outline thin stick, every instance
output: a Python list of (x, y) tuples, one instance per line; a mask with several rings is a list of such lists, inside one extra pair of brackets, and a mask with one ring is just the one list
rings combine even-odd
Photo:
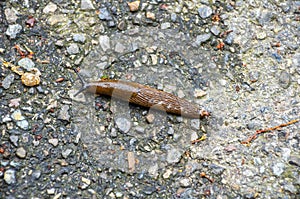
[(244, 141), (241, 142), (241, 144), (248, 144), (253, 140), (257, 138), (257, 134), (258, 136), (259, 134), (275, 130), (280, 129), (282, 127), (284, 127), (298, 122), (299, 120), (300, 122), (300, 119), (295, 119), (283, 124), (281, 124), (277, 126), (265, 129), (260, 129), (255, 132), (254, 135), (253, 135), (249, 137)]

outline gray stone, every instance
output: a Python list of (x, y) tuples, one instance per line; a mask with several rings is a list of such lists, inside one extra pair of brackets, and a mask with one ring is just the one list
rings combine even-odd
[(35, 170), (34, 172), (33, 170), (32, 177), (35, 179), (39, 179), (41, 175), (41, 171), (39, 170)]
[(213, 12), (213, 11), (209, 6), (205, 6), (205, 5), (199, 8), (198, 9), (198, 13), (200, 17), (204, 19), (205, 18), (207, 18), (211, 16)]
[(164, 29), (162, 30), (167, 29), (171, 27), (171, 24), (168, 22), (163, 23), (161, 25), (161, 29)]
[(296, 194), (297, 192), (297, 188), (291, 183), (287, 183), (289, 184), (286, 184), (283, 186), (284, 190), (285, 190), (291, 193)]
[(2, 83), (2, 87), (5, 89), (9, 89), (14, 80), (14, 74), (9, 74), (3, 79)]
[(171, 13), (171, 20), (172, 22), (176, 22), (177, 17), (176, 13)]
[(16, 182), (16, 171), (12, 169), (9, 169), (5, 171), (4, 176), (4, 180), (7, 184), (12, 185), (10, 184), (15, 184)]
[(214, 25), (215, 26), (212, 26), (210, 30), (214, 35), (218, 36), (220, 34), (220, 30), (218, 26)]
[(101, 20), (108, 20), (106, 21), (112, 20), (112, 17), (110, 13), (107, 9), (108, 8), (100, 8), (99, 11), (99, 15), (98, 15)]
[(95, 9), (91, 0), (81, 0), (81, 7), (80, 5), (81, 10), (91, 10)]
[(79, 46), (75, 43), (74, 43), (70, 44), (70, 45), (67, 49), (68, 54), (73, 55), (77, 54), (81, 51), (79, 51)]
[(272, 170), (274, 174), (274, 175), (279, 176), (284, 172), (285, 165), (283, 164), (285, 163), (276, 163), (272, 168)]
[(18, 19), (16, 10), (13, 8), (8, 8), (4, 10), (6, 19), (9, 24), (14, 23), (18, 20), (16, 19)]
[(22, 159), (26, 157), (26, 150), (22, 147), (21, 147), (17, 149), (16, 154), (19, 158), (23, 158)]
[(181, 157), (182, 154), (180, 150), (175, 148), (172, 148), (168, 150), (167, 155), (166, 161), (170, 164), (174, 163), (178, 163), (180, 161)]
[(51, 145), (56, 146), (58, 145), (58, 139), (54, 138), (53, 139), (49, 139), (48, 141)]
[(120, 132), (124, 133), (128, 133), (131, 127), (131, 121), (130, 121), (126, 118), (120, 117), (118, 118), (117, 118), (115, 122), (116, 122), (117, 127), (119, 128)]
[(198, 47), (199, 46), (203, 43), (209, 40), (211, 36), (211, 33), (207, 33), (207, 34), (198, 35), (196, 38), (195, 42), (192, 44), (194, 47)]
[(70, 120), (70, 116), (68, 110), (69, 112), (69, 106), (67, 105), (63, 105), (61, 108), (60, 113), (59, 111), (58, 119), (66, 121), (69, 121)]
[(201, 129), (200, 128), (200, 120), (198, 119), (192, 119), (191, 122), (191, 127), (197, 130)]
[(180, 186), (184, 187), (184, 188), (192, 186), (191, 185), (191, 183), (189, 179), (188, 178), (184, 178), (179, 181)]
[(72, 149), (65, 149), (67, 150), (63, 150), (62, 153), (62, 157), (66, 159), (71, 153), (72, 151)]
[(12, 142), (14, 146), (18, 146), (18, 143), (19, 137), (15, 135), (12, 135), (9, 137), (11, 142)]
[(84, 43), (86, 39), (84, 34), (74, 34), (73, 36), (73, 40), (76, 42)]
[(17, 121), (16, 124), (17, 126), (24, 130), (28, 130), (29, 128), (29, 124), (27, 120), (23, 120), (21, 121)]
[(110, 50), (110, 38), (106, 35), (101, 35), (99, 38), (99, 42), (101, 47), (104, 52), (106, 52), (109, 48)]
[(285, 71), (282, 71), (280, 74), (279, 79), (279, 83), (281, 87), (286, 89), (287, 88), (288, 88), (290, 84), (290, 80), (291, 78), (289, 73)]
[(52, 13), (56, 11), (57, 9), (57, 5), (51, 2), (50, 2), (44, 7), (43, 12), (45, 14)]
[(148, 170), (149, 175), (154, 178), (156, 178), (158, 175), (158, 165), (156, 162), (155, 164), (151, 165)]
[(24, 58), (23, 58), (18, 61), (18, 65), (23, 68), (27, 70), (28, 71), (29, 71), (33, 68), (35, 67), (35, 63), (30, 59), (26, 57)]
[(9, 25), (8, 29), (6, 31), (6, 35), (8, 35), (11, 39), (15, 39), (18, 33), (19, 34), (21, 32), (22, 28), (22, 26), (18, 24), (13, 24), (15, 25)]
[(224, 41), (226, 43), (224, 44), (232, 45), (234, 40), (234, 34), (230, 33), (231, 34), (228, 34)]
[(115, 51), (118, 53), (124, 53), (124, 52), (126, 48), (124, 45), (119, 42), (118, 41), (115, 47)]

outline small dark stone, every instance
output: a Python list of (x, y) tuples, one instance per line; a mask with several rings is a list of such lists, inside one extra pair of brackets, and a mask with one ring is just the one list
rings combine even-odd
[(99, 15), (98, 15), (101, 20), (108, 20), (106, 21), (112, 20), (112, 17), (110, 13), (107, 9), (108, 8), (100, 8), (99, 11)]

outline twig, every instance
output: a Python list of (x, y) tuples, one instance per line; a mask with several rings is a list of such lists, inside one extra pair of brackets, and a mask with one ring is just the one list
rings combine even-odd
[(194, 144), (202, 141), (206, 139), (207, 138), (206, 135), (203, 135), (201, 138), (191, 141), (191, 144)]
[(248, 144), (253, 140), (257, 138), (257, 134), (258, 136), (259, 134), (275, 130), (280, 129), (282, 127), (284, 127), (298, 122), (299, 120), (300, 122), (300, 119), (295, 119), (283, 124), (281, 124), (277, 126), (265, 129), (260, 129), (255, 132), (254, 135), (253, 135), (249, 137), (244, 141), (241, 142), (241, 144)]

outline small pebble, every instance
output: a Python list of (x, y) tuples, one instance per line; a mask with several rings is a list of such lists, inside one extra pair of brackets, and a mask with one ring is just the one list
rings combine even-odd
[(115, 47), (115, 52), (120, 53), (124, 53), (124, 52), (126, 48), (122, 43), (118, 42), (117, 43)]
[(158, 174), (158, 164), (156, 163), (152, 164), (151, 164), (148, 170), (149, 175), (154, 178), (157, 178)]
[(67, 50), (68, 54), (73, 55), (78, 54), (80, 52), (79, 47), (76, 43), (72, 43), (72, 44), (69, 45), (71, 46), (67, 47)]
[(191, 127), (197, 130), (200, 130), (200, 120), (198, 119), (192, 119), (191, 122)]
[(194, 47), (198, 47), (203, 43), (204, 43), (210, 39), (211, 37), (211, 33), (207, 33), (207, 34), (198, 35), (195, 40), (196, 41), (192, 44)]
[(266, 34), (264, 31), (258, 31), (257, 35), (257, 39), (261, 40), (265, 39), (267, 35)]
[(109, 21), (112, 20), (112, 17), (110, 13), (107, 9), (108, 8), (100, 8), (99, 11), (99, 15), (98, 15), (101, 20), (105, 20)]
[(171, 13), (171, 20), (172, 22), (176, 22), (177, 17), (176, 13)]
[(22, 26), (18, 24), (12, 24), (14, 25), (9, 25), (7, 30), (6, 31), (6, 35), (8, 35), (11, 39), (15, 39), (17, 37), (17, 33), (18, 34), (21, 32), (22, 28)]
[(67, 105), (63, 105), (61, 108), (60, 113), (59, 111), (58, 119), (66, 121), (69, 121), (71, 116), (70, 116), (69, 112), (69, 108), (71, 108)]
[(73, 36), (73, 40), (76, 42), (84, 43), (86, 39), (84, 34), (74, 34)]
[(168, 22), (163, 23), (161, 24), (161, 28), (162, 30), (167, 29), (171, 27), (171, 24)]
[(116, 122), (117, 127), (119, 128), (120, 132), (124, 133), (128, 133), (131, 127), (131, 121), (130, 121), (126, 118), (120, 117), (118, 118), (117, 118), (115, 122)]
[(274, 174), (274, 175), (279, 176), (284, 172), (285, 164), (283, 163), (276, 163), (272, 168), (272, 170)]
[(153, 123), (155, 119), (155, 115), (153, 114), (148, 114), (146, 117), (147, 122), (149, 123)]
[(101, 35), (99, 38), (99, 43), (103, 51), (106, 52), (109, 48), (110, 50), (110, 38), (106, 35)]
[(166, 161), (170, 164), (174, 163), (178, 163), (180, 161), (182, 153), (178, 150), (180, 149), (174, 148), (170, 149), (169, 148), (167, 155)]
[(31, 69), (35, 67), (35, 63), (30, 59), (26, 57), (24, 58), (23, 58), (18, 61), (18, 65), (23, 68), (27, 70), (27, 71), (31, 71)]
[(16, 154), (19, 158), (23, 158), (22, 159), (26, 157), (26, 150), (22, 147), (21, 147), (17, 149)]
[(91, 184), (91, 180), (87, 178), (83, 177), (82, 176), (81, 181), (89, 186)]
[(169, 169), (167, 170), (166, 171), (163, 175), (164, 180), (165, 179), (168, 179), (172, 173), (173, 172)]
[(12, 169), (9, 169), (5, 171), (4, 174), (4, 180), (7, 184), (12, 185), (10, 184), (15, 184), (16, 182), (16, 171)]
[(146, 18), (150, 19), (154, 21), (156, 17), (155, 18), (155, 13), (149, 12), (146, 13)]
[(60, 23), (65, 22), (69, 19), (68, 18), (62, 14), (54, 14), (48, 18), (47, 23), (52, 26), (53, 26)]
[(25, 119), (24, 115), (23, 117), (21, 111), (19, 110), (17, 110), (13, 112), (11, 116), (12, 119), (16, 121), (20, 121)]
[(185, 187), (190, 187), (191, 185), (191, 183), (189, 179), (188, 178), (184, 178), (179, 181), (180, 186), (184, 187), (187, 188)]
[(229, 34), (228, 34), (224, 41), (225, 44), (232, 45), (234, 40), (234, 36), (232, 35), (235, 35), (231, 33)]
[(81, 0), (81, 2), (80, 9), (83, 10), (91, 10), (95, 9), (93, 4), (91, 0)]
[(200, 89), (195, 89), (194, 93), (194, 97), (196, 98), (200, 98), (205, 96), (206, 95), (208, 94), (204, 91)]
[(157, 65), (158, 61), (158, 59), (157, 55), (153, 54), (150, 55), (152, 61), (152, 65)]
[(17, 126), (24, 130), (28, 130), (29, 126), (29, 124), (27, 120), (20, 120), (22, 121), (17, 121), (16, 124)]
[(57, 5), (51, 2), (50, 2), (44, 7), (43, 12), (44, 14), (53, 13), (57, 10)]
[(220, 30), (218, 26), (214, 25), (215, 26), (212, 26), (210, 30), (214, 35), (218, 36), (220, 34)]
[(72, 151), (72, 149), (65, 149), (67, 150), (63, 150), (62, 153), (62, 157), (66, 159), (71, 153)]
[(5, 89), (9, 89), (14, 80), (14, 74), (9, 74), (3, 79), (2, 83), (2, 87)]
[(135, 1), (131, 2), (127, 2), (129, 9), (131, 12), (134, 12), (138, 10), (140, 3), (140, 1)]
[(11, 8), (6, 8), (8, 9), (4, 9), (6, 10), (4, 11), (6, 19), (9, 24), (15, 23), (17, 20), (18, 19), (17, 14), (15, 9)]
[(203, 6), (199, 8), (198, 7), (198, 12), (199, 16), (203, 19), (207, 18), (211, 16), (213, 12), (211, 8), (207, 6)]
[(49, 188), (51, 189), (47, 189), (47, 193), (48, 195), (52, 195), (55, 194), (55, 188)]
[(128, 163), (128, 169), (130, 173), (131, 171), (131, 173), (135, 171), (135, 164), (136, 162), (134, 153), (130, 151), (130, 153), (129, 151), (127, 155)]
[(54, 146), (57, 146), (58, 144), (58, 139), (54, 138), (55, 139), (49, 139), (48, 142)]
[(18, 146), (18, 143), (19, 137), (15, 135), (12, 135), (9, 137), (11, 142), (12, 142), (14, 146)]

